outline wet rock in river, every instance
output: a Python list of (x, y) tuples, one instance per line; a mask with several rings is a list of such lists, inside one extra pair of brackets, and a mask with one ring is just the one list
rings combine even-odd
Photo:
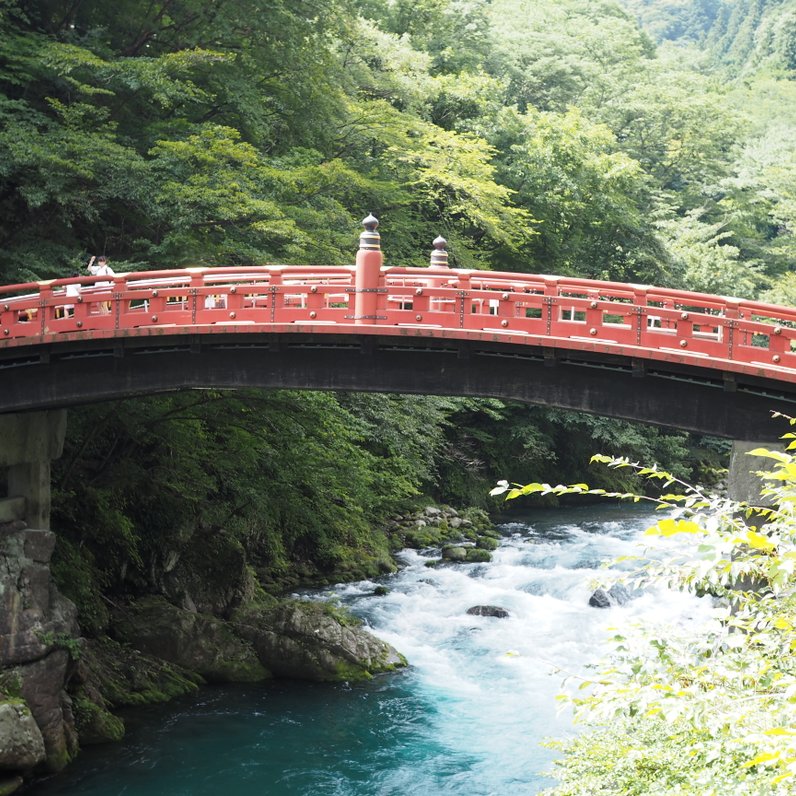
[(477, 605), (468, 609), (466, 613), (469, 615), (482, 616), (498, 618), (506, 618), (510, 616), (509, 611), (502, 607), (490, 605)]
[(630, 601), (633, 597), (627, 589), (622, 584), (616, 583), (608, 589), (599, 588), (594, 592), (589, 600), (589, 605), (593, 607), (604, 608), (623, 605)]
[(450, 545), (442, 548), (442, 559), (450, 561), (457, 561), (462, 562), (467, 560), (467, 548), (456, 545)]
[(261, 611), (255, 609), (241, 613), (236, 619), (236, 629), (252, 643), (264, 665), (278, 677), (316, 681), (338, 681), (367, 679), (380, 672), (388, 672), (407, 664), (406, 659), (391, 646), (359, 626), (358, 622), (333, 605), (313, 602), (287, 601)]

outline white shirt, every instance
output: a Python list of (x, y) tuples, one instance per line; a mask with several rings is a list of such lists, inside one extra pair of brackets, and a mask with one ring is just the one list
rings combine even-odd
[[(106, 262), (105, 264), (93, 264), (88, 266), (89, 273), (95, 276), (106, 275), (104, 276), (114, 275), (114, 272)], [(102, 281), (104, 282), (96, 282), (97, 287), (111, 286), (113, 282)]]

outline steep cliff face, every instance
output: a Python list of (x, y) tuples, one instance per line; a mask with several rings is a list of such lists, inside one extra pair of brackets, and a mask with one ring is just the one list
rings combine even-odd
[(65, 689), (72, 667), (70, 650), (76, 651), (78, 631), (75, 606), (60, 593), (51, 579), (49, 564), (55, 544), (55, 536), (52, 532), (28, 528), (21, 522), (0, 525), (0, 719), (0, 772), (7, 772), (12, 778), (38, 767), (54, 771), (60, 770), (78, 749), (71, 700)]

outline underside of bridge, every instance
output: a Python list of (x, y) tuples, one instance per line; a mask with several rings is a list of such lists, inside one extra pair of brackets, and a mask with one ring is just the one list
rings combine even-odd
[(409, 333), (405, 336), (241, 333), (227, 332), (223, 334), (170, 335), (61, 342), (55, 347), (8, 348), (0, 352), (0, 413), (59, 408), (80, 404), (190, 388), (282, 388), (366, 391), (491, 397), (576, 410), (742, 440), (775, 440), (786, 430), (782, 422), (771, 420), (771, 411), (796, 415), (796, 391), (792, 385), (743, 375), (711, 373), (683, 365), (651, 362), (604, 354), (482, 341), (451, 341)]

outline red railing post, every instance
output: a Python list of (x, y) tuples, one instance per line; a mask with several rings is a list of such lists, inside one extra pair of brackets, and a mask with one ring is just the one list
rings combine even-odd
[(284, 306), (284, 297), (283, 286), (283, 277), (282, 268), (274, 269), (269, 272), (269, 291), (270, 313), (270, 322), (273, 323), (281, 322), (280, 313)]
[(113, 278), (112, 293), (112, 300), (110, 304), (110, 310), (114, 318), (114, 328), (118, 329), (121, 325), (122, 314), (128, 310), (130, 301), (123, 298), (127, 288), (127, 278), (126, 274), (114, 274)]
[(39, 289), (38, 316), (35, 320), (38, 321), (39, 330), (42, 335), (50, 331), (49, 324), (53, 310), (52, 306), (54, 299), (53, 292), (51, 284), (52, 280), (38, 282)]
[(353, 318), (357, 325), (376, 323), (378, 319), (377, 313), (379, 284), (383, 260), (383, 256), (380, 245), (380, 236), (377, 230), (379, 222), (374, 216), (370, 215), (361, 222), (366, 229), (360, 234), (359, 248), (356, 258), (355, 285), (355, 310)]
[(202, 289), (204, 285), (204, 275), (202, 270), (193, 269), (189, 269), (190, 274), (189, 301), (189, 307), (191, 314), (192, 324), (199, 323), (203, 311), (205, 306), (205, 297), (202, 293)]
[(457, 305), (458, 315), (458, 322), (459, 328), (465, 328), (468, 317), (472, 311), (472, 304), (470, 299), (471, 283), (471, 273), (457, 273), (457, 278), (453, 285), (458, 291), (458, 301)]
[(632, 325), (635, 336), (635, 344), (640, 347), (647, 331), (649, 322), (648, 317), (649, 313), (648, 306), (649, 301), (646, 288), (634, 286), (633, 291), (633, 297), (632, 320), (627, 321)]
[(556, 307), (559, 293), (558, 280), (556, 277), (550, 277), (544, 276), (544, 309), (543, 318), (545, 325), (545, 334), (550, 337), (553, 332), (554, 326), (560, 319), (556, 314)]
[(599, 292), (590, 290), (588, 293), (589, 304), (585, 312), (586, 318), (586, 324), (589, 329), (590, 336), (596, 336), (599, 332), (603, 324), (603, 313), (600, 307), (600, 297)]
[(736, 332), (741, 315), (738, 300), (731, 299), (727, 299), (725, 309), (722, 314), (728, 319), (719, 329), (720, 338), (723, 342), (725, 347), (725, 354), (726, 358), (732, 360), (734, 357), (734, 349), (737, 344), (736, 336)]

